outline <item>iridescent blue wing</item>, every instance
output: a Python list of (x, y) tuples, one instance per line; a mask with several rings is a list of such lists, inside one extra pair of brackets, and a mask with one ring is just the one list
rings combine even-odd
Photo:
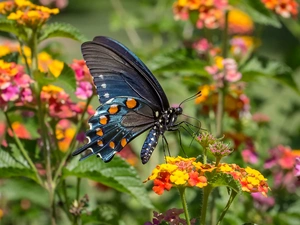
[(83, 43), (81, 48), (83, 56), (90, 71), (94, 79), (94, 83), (96, 87), (100, 102), (100, 103), (104, 103), (110, 99), (119, 96), (129, 96), (143, 99), (151, 104), (154, 110), (160, 112), (169, 108), (169, 102), (163, 90), (157, 80), (143, 62), (128, 49), (120, 43), (107, 37), (99, 36), (92, 41)]
[(132, 140), (137, 136), (154, 125), (155, 121), (155, 113), (150, 105), (142, 99), (129, 97), (117, 97), (108, 101), (99, 107), (98, 108), (94, 116), (90, 118), (89, 122), (90, 126), (90, 130), (86, 134), (89, 142), (74, 152), (72, 155), (77, 155), (85, 151), (87, 153), (80, 159), (84, 159), (95, 154), (102, 158), (106, 162), (110, 161), (116, 153), (120, 151)]

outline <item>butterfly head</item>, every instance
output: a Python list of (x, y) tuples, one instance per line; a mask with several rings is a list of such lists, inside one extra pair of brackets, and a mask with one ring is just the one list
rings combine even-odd
[(181, 115), (183, 111), (181, 107), (179, 106), (180, 107), (176, 107), (175, 110), (175, 114), (177, 115)]

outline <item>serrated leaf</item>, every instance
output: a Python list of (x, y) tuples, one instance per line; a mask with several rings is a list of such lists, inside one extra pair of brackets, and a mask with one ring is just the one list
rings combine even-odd
[(41, 34), (39, 38), (39, 42), (40, 42), (46, 39), (56, 37), (63, 37), (68, 38), (81, 42), (83, 42), (87, 40), (79, 31), (78, 29), (73, 26), (69, 24), (63, 23), (52, 23), (42, 28)]
[(243, 3), (242, 7), (249, 15), (255, 22), (260, 24), (273, 26), (277, 28), (281, 28), (281, 24), (276, 15), (266, 8), (264, 4), (260, 1), (262, 0), (244, 0)]
[(76, 159), (66, 167), (63, 171), (63, 177), (71, 176), (75, 176), (79, 177), (86, 178), (99, 182), (107, 186), (115, 189), (121, 192), (127, 193), (131, 195), (137, 199), (142, 205), (148, 208), (153, 208), (153, 206), (147, 195), (145, 188), (142, 184), (141, 180), (138, 175), (135, 169), (122, 159), (119, 157), (115, 157), (110, 163), (105, 163), (101, 160), (96, 157), (91, 157), (87, 159), (79, 162)]
[[(15, 152), (10, 154), (6, 151), (4, 149), (0, 148), (0, 177), (3, 178), (15, 177), (22, 176), (30, 178), (34, 180), (35, 180), (35, 175), (31, 168), (28, 165), (23, 157)], [(11, 155), (14, 154), (15, 156)]]
[(53, 83), (53, 85), (55, 85), (59, 86), (63, 88), (68, 88), (71, 89), (66, 91), (69, 93), (74, 92), (76, 89), (76, 82), (75, 73), (71, 67), (69, 67), (65, 62), (64, 65), (63, 69), (61, 73)]
[(10, 33), (26, 41), (27, 37), (24, 30), (20, 30), (22, 29), (18, 26), (17, 26), (15, 21), (6, 19), (7, 18), (0, 18), (0, 31), (2, 31)]
[(218, 173), (212, 177), (209, 181), (209, 184), (214, 187), (222, 186), (226, 186), (230, 188), (236, 192), (239, 193), (241, 190), (241, 186), (239, 182), (232, 177), (232, 175), (224, 173)]

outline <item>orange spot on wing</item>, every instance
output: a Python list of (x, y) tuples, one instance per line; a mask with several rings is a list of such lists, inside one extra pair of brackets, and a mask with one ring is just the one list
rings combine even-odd
[(118, 105), (111, 105), (108, 111), (110, 114), (116, 114), (119, 110)]
[(103, 130), (102, 129), (98, 129), (96, 132), (97, 135), (99, 136), (103, 136)]
[(110, 148), (114, 149), (115, 148), (115, 144), (112, 140), (109, 144)]
[(137, 101), (135, 99), (129, 98), (126, 100), (126, 106), (131, 109), (136, 107), (137, 105)]
[(126, 138), (123, 138), (121, 141), (121, 146), (124, 147), (126, 146), (127, 142)]
[(106, 125), (108, 121), (108, 117), (106, 116), (100, 116), (100, 124), (105, 125)]
[(97, 143), (101, 148), (103, 145), (103, 141), (99, 140), (98, 139)]

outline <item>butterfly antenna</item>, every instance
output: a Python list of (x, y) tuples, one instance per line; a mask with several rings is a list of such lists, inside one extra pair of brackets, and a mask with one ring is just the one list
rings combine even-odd
[(201, 96), (201, 91), (198, 91), (197, 93), (190, 97), (189, 97), (181, 102), (179, 105), (179, 107), (184, 103), (188, 101), (192, 100)]

